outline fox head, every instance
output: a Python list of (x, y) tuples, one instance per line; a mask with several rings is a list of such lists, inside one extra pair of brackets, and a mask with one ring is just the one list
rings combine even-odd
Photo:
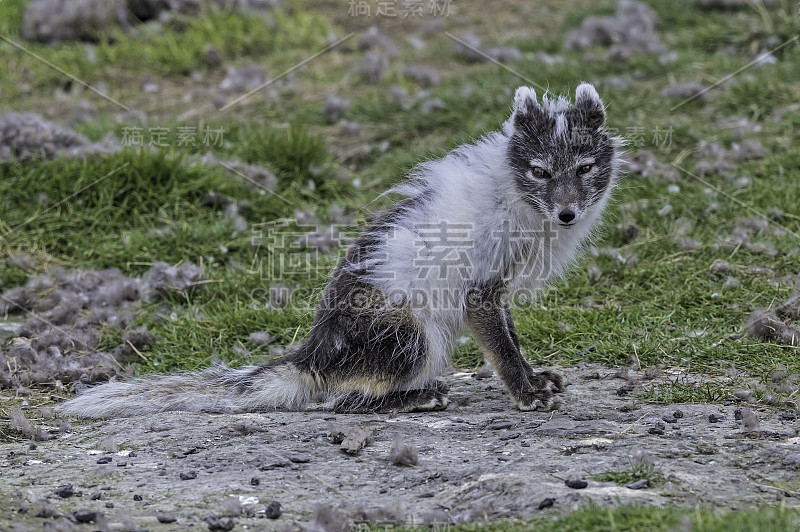
[(521, 87), (516, 90), (512, 114), (509, 124), (510, 141), (507, 156), (520, 197), (534, 209), (554, 223), (567, 227), (595, 218), (604, 205), (616, 181), (618, 170), (617, 150), (623, 144), (620, 138), (610, 136), (604, 129), (606, 116), (604, 106), (594, 87), (586, 82), (577, 86), (574, 106), (562, 97), (552, 100), (544, 96), (540, 105), (533, 88)]

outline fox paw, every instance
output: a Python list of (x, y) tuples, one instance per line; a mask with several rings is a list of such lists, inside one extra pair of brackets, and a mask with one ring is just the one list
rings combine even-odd
[(538, 390), (549, 390), (555, 393), (561, 393), (565, 391), (567, 385), (569, 384), (564, 377), (557, 373), (549, 371), (543, 371), (529, 376), (529, 381), (534, 388)]
[(546, 411), (556, 410), (561, 407), (562, 402), (560, 398), (556, 397), (550, 389), (533, 390), (524, 392), (514, 399), (515, 406), (521, 411), (537, 411), (535, 410)]
[(401, 410), (403, 412), (424, 412), (445, 410), (449, 404), (449, 399), (445, 393), (442, 393), (437, 390), (425, 390), (422, 394), (413, 401), (405, 405)]

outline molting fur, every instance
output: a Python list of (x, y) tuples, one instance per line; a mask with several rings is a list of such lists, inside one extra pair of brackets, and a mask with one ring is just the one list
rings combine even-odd
[(216, 368), (203, 373), (152, 378), (127, 384), (112, 383), (94, 388), (63, 405), (64, 413), (93, 417), (125, 416), (166, 410), (245, 411), (280, 408), (297, 409), (311, 401), (322, 400), (336, 411), (419, 410), (446, 408), (446, 387), (436, 379), (446, 366), (456, 338), (469, 329), (503, 381), (514, 404), (522, 410), (554, 407), (558, 402), (552, 393), (564, 390), (565, 380), (554, 372), (534, 372), (520, 352), (509, 301), (523, 290), (536, 290), (553, 277), (561, 275), (591, 235), (617, 181), (621, 141), (604, 131), (605, 109), (595, 88), (585, 83), (577, 87), (574, 106), (564, 97), (539, 101), (533, 88), (521, 87), (515, 93), (512, 113), (499, 132), (489, 134), (473, 144), (461, 146), (442, 159), (418, 165), (409, 181), (392, 190), (406, 197), (375, 220), (350, 248), (326, 287), (307, 342), (277, 363), (237, 370)]

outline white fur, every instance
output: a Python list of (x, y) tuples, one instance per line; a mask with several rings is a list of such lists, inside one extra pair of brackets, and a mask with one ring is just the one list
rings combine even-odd
[(603, 105), (599, 95), (593, 85), (583, 82), (576, 89), (576, 103), (582, 100), (587, 99), (601, 106)]
[(515, 90), (514, 104), (513, 107), (515, 111), (523, 112), (524, 113), (528, 111), (531, 106), (537, 104), (537, 96), (535, 90), (530, 87), (521, 86)]
[(562, 111), (556, 114), (555, 129), (555, 134), (562, 137), (566, 135), (567, 131), (567, 120), (565, 115)]
[[(429, 366), (410, 387), (435, 377), (445, 367), (456, 338), (463, 333), (466, 325), (465, 294), (469, 282), (490, 281), (496, 274), (497, 264), (511, 262), (515, 247), (494, 236), (506, 223), (510, 230), (536, 232), (558, 215), (556, 211), (547, 219), (521, 199), (505, 156), (513, 125), (509, 119), (502, 132), (491, 133), (472, 145), (462, 146), (441, 159), (421, 165), (413, 175), (414, 180), (393, 190), (409, 196), (431, 198), (402, 217), (394, 227), (394, 233), (368, 261), (373, 269), (371, 281), (388, 294), (411, 296), (414, 315), (423, 326), (431, 356)], [(550, 247), (549, 275), (539, 279), (515, 277), (510, 284), (511, 290), (538, 289), (550, 278), (560, 275), (575, 258), (596, 224), (610, 193), (610, 186), (604, 197), (588, 212), (580, 212), (575, 224), (568, 228), (552, 224), (553, 237), (540, 243)], [(446, 268), (444, 278), (439, 275), (448, 258), (436, 257), (435, 249), (445, 247), (437, 236), (419, 228), (443, 223), (459, 232), (462, 224), (469, 227), (467, 240), (462, 249), (451, 246), (452, 254), (465, 260)], [(514, 113), (536, 100), (532, 89), (521, 87), (515, 94)], [(545, 100), (548, 109), (561, 114), (566, 108), (565, 99)], [(428, 295), (424, 304), (414, 304), (414, 294)], [(432, 264), (425, 273), (414, 260)], [(445, 304), (446, 301), (461, 301), (460, 305)], [(529, 260), (536, 261), (542, 258), (535, 254)], [(533, 270), (542, 265), (533, 263)]]
[(90, 389), (57, 407), (63, 414), (91, 418), (104, 418), (127, 417), (175, 410), (195, 412), (241, 412), (285, 408), (295, 410), (300, 408), (314, 397), (318, 389), (310, 376), (300, 372), (291, 364), (274, 366), (263, 372), (246, 393), (238, 393), (236, 386), (237, 380), (246, 376), (252, 368), (232, 369), (218, 367), (199, 373), (155, 376), (142, 380), (125, 383), (113, 381)]

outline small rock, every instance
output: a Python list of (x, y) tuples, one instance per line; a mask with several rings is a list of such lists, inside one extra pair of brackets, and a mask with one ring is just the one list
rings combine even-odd
[(71, 483), (64, 486), (58, 489), (54, 492), (58, 497), (63, 498), (69, 498), (76, 494)]
[(727, 419), (725, 415), (721, 414), (719, 414), (713, 413), (715, 414), (710, 414), (708, 417), (708, 421), (712, 423), (717, 423), (725, 421)]
[(136, 501), (141, 501), (143, 500), (142, 496), (138, 494), (134, 494), (133, 496), (133, 500)]
[(555, 503), (555, 499), (553, 498), (544, 498), (539, 504), (537, 509), (541, 510), (552, 507)]
[(114, 508), (114, 503), (112, 502), (106, 502), (105, 505), (106, 508), (110, 509)]
[(337, 430), (331, 433), (331, 438), (334, 443), (340, 443), (341, 450), (349, 454), (357, 454), (363, 448), (371, 443), (373, 439), (374, 430), (367, 427), (353, 426), (348, 426), (343, 429)]
[(165, 524), (177, 522), (177, 517), (172, 514), (163, 512), (157, 512), (156, 517), (159, 523)]
[(108, 456), (104, 456), (104, 457), (99, 458), (96, 463), (99, 464), (107, 464), (111, 462), (112, 462), (112, 457)]
[(286, 467), (290, 466), (292, 462), (289, 460), (279, 456), (270, 456), (272, 457), (267, 457), (259, 467), (259, 470), (264, 471), (268, 471)]
[(487, 426), (487, 429), (492, 430), (500, 430), (512, 428), (514, 426), (514, 422), (502, 420), (498, 420), (491, 423)]
[(235, 527), (235, 522), (232, 518), (228, 517), (222, 517), (215, 515), (204, 517), (204, 521), (208, 524), (208, 529), (211, 531), (221, 531), (226, 532), (231, 530)]
[(289, 460), (294, 463), (308, 463), (311, 461), (311, 457), (309, 455), (303, 454), (292, 454), (288, 456)]
[(250, 485), (253, 486), (259, 486), (260, 484), (260, 479), (257, 477), (252, 477), (250, 480)]
[(197, 477), (197, 472), (193, 470), (192, 471), (182, 472), (179, 474), (181, 480), (189, 480), (196, 479)]
[(677, 411), (673, 412), (672, 416), (677, 419), (680, 419), (684, 417), (684, 412), (683, 414), (682, 410), (675, 410)]
[(626, 488), (634, 490), (644, 489), (648, 487), (648, 480), (646, 479), (641, 479), (626, 485)]
[(265, 516), (270, 519), (278, 519), (282, 514), (282, 505), (278, 501), (272, 500), (266, 507), (265, 512)]
[(583, 479), (568, 479), (565, 483), (567, 487), (574, 489), (583, 489), (588, 487), (588, 482)]
[(96, 511), (87, 509), (80, 509), (74, 512), (73, 511), (73, 516), (78, 523), (91, 523), (96, 521), (98, 515)]
[(616, 395), (622, 397), (627, 395), (635, 389), (635, 384), (633, 383), (628, 383), (623, 386), (617, 389), (616, 391)]

